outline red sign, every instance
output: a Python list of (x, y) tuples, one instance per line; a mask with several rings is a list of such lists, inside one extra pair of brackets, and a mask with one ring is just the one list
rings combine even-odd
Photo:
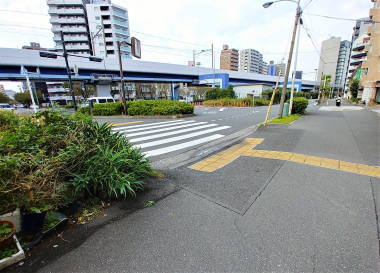
[(133, 56), (139, 59), (141, 58), (141, 44), (140, 40), (136, 39), (138, 38), (132, 37), (131, 40), (132, 56)]

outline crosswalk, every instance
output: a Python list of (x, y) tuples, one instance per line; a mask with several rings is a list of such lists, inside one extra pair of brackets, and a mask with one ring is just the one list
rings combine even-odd
[(123, 135), (136, 147), (140, 148), (147, 157), (152, 157), (186, 149), (224, 137), (220, 132), (227, 129), (232, 128), (229, 126), (222, 126), (215, 123), (202, 122), (198, 122), (194, 120), (184, 121), (186, 120), (176, 120), (172, 121), (167, 121), (138, 125), (132, 125), (112, 128), (113, 132), (117, 132)]

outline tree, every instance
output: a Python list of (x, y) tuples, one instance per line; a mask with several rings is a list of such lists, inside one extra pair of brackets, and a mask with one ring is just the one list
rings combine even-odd
[[(94, 95), (95, 93), (95, 89), (93, 85), (84, 85), (80, 82), (74, 82), (73, 85), (74, 96), (80, 96), (86, 99)], [(64, 82), (62, 85), (63, 88), (67, 90), (68, 93), (69, 91), (69, 84), (68, 82)]]
[(356, 79), (352, 79), (349, 85), (351, 96), (352, 94), (352, 97), (356, 99), (358, 95), (360, 81)]
[[(29, 106), (33, 103), (32, 102), (29, 90), (24, 91), (26, 92), (20, 93), (16, 93), (15, 96), (15, 100), (20, 103)], [(43, 97), (41, 91), (37, 90), (37, 95), (38, 101), (42, 101), (43, 99)], [(37, 101), (34, 102), (37, 103)]]
[(222, 89), (218, 87), (212, 89), (206, 92), (206, 100), (212, 100), (224, 98), (236, 98), (235, 91), (234, 93), (233, 86), (230, 85), (226, 88), (222, 88)]
[(0, 103), (8, 103), (10, 102), (10, 98), (5, 94), (0, 92)]

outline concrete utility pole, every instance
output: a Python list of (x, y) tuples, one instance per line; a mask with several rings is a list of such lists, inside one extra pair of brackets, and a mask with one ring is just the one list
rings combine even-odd
[[(299, 48), (300, 40), (300, 25), (298, 28), (297, 41), (295, 59), (294, 68), (292, 80), (291, 94), (289, 106), (289, 110), (288, 114), (291, 115), (292, 111), (293, 103), (294, 92), (296, 76), (297, 67), (298, 57)], [(299, 19), (299, 23), (301, 26), (302, 21), (300, 17)]]
[(302, 11), (300, 7), (300, 0), (298, 0), (297, 3), (297, 8), (294, 26), (291, 43), (288, 59), (287, 64), (283, 87), (281, 97), (279, 110), (278, 117), (282, 118), (286, 95), (288, 80), (290, 72), (292, 59), (293, 58), (293, 54), (295, 43), (296, 36), (297, 32), (297, 29), (299, 25), (299, 21), (302, 13)]
[(32, 102), (32, 107), (34, 111), (35, 114), (37, 111), (36, 102), (35, 104), (34, 96), (32, 88), (29, 77), (27, 70), (26, 72), (26, 77), (27, 83), (31, 98)]
[(127, 111), (126, 96), (124, 85), (123, 69), (121, 51), (121, 42), (119, 41), (117, 41), (118, 55), (119, 65), (121, 82), (120, 89), (122, 94), (122, 98), (123, 108), (125, 115), (127, 115)]
[(76, 110), (77, 112), (77, 106), (75, 96), (73, 89), (72, 79), (71, 76), (71, 72), (68, 61), (68, 54), (66, 50), (64, 39), (63, 31), (60, 32), (61, 36), (61, 40), (63, 49), (63, 56), (65, 60), (66, 67), (69, 81), (69, 90), (72, 96), (73, 104), (75, 112)]

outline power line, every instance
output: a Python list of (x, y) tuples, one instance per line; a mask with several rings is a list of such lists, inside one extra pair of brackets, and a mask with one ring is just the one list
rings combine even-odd
[(306, 28), (305, 24), (302, 24), (303, 28), (305, 29), (306, 33), (312, 44), (315, 50), (318, 54), (320, 58), (321, 61), (325, 64), (327, 64), (327, 61), (326, 63), (324, 59), (323, 59), (321, 54), (318, 48), (315, 43), (313, 37), (312, 39), (311, 33), (310, 33), (308, 28)]
[(14, 24), (6, 24), (0, 23), (0, 26), (6, 26), (17, 27), (24, 28), (35, 29), (50, 30), (50, 28), (44, 28), (36, 26), (29, 26)]
[(313, 0), (310, 0), (302, 9), (304, 10), (311, 4)]
[[(330, 16), (317, 14), (309, 13), (306, 14), (308, 15), (318, 17), (320, 17), (330, 19), (336, 20), (349, 21), (355, 21), (353, 22), (362, 21), (369, 21), (365, 19), (362, 19), (348, 18), (338, 17)], [(372, 23), (380, 23), (380, 22), (376, 21), (368, 20)]]

